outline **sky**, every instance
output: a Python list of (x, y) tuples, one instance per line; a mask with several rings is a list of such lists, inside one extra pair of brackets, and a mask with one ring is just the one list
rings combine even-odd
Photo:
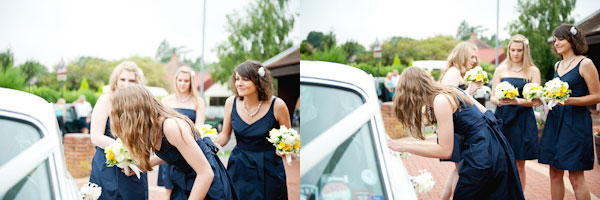
[[(81, 56), (88, 56), (97, 57), (109, 60), (117, 60), (133, 56), (146, 56), (154, 58), (157, 48), (165, 38), (171, 46), (184, 46), (191, 51), (182, 56), (193, 60), (202, 54), (202, 34), (203, 0), (171, 0), (167, 1), (149, 0), (104, 0), (100, 1), (82, 0), (0, 0), (0, 51), (4, 53), (9, 47), (15, 56), (15, 67), (29, 60), (36, 60), (51, 69), (60, 62), (61, 56), (67, 62), (76, 60)], [(206, 2), (205, 63), (217, 62), (216, 49), (217, 45), (226, 41), (229, 35), (226, 29), (226, 15), (235, 13), (243, 17), (247, 6), (254, 1), (242, 0), (210, 0)], [(298, 20), (290, 36), (294, 44), (299, 44), (301, 40), (299, 36), (299, 25)], [(290, 12), (299, 15), (300, 0), (291, 0), (288, 5)]]
[[(366, 47), (373, 43), (377, 37), (380, 41), (394, 36), (400, 36), (418, 39), (423, 39), (437, 35), (448, 35), (455, 36), (460, 23), (464, 20), (471, 26), (481, 25), (488, 30), (483, 32), (484, 36), (489, 37), (496, 32), (496, 0), (414, 0), (410, 1), (404, 0), (302, 0), (300, 7), (301, 16), (300, 37), (304, 40), (310, 31), (319, 31), (325, 33), (333, 31), (337, 37), (338, 44), (351, 40), (356, 41)], [(510, 22), (519, 19), (516, 7), (518, 0), (500, 0), (499, 5), (499, 33), (500, 39), (510, 38), (507, 27)], [(600, 8), (600, 0), (577, 0), (575, 9), (571, 13), (576, 21), (587, 16)]]

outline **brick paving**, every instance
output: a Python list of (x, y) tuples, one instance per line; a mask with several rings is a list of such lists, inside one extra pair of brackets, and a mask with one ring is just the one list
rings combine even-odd
[[(421, 157), (419, 156), (413, 155), (403, 160), (409, 174), (413, 175), (417, 175), (419, 169), (425, 169), (431, 173), (436, 183), (433, 189), (426, 193), (418, 194), (418, 198), (423, 200), (436, 199), (440, 199), (447, 176), (451, 173), (454, 168), (454, 163), (450, 162), (440, 162), (439, 159)], [(534, 200), (541, 199), (550, 199), (550, 185), (549, 174), (547, 165), (537, 163), (537, 160), (526, 161), (526, 169), (527, 179), (524, 194), (526, 199), (530, 199)], [(585, 171), (584, 174), (587, 185), (592, 193), (596, 198), (600, 196), (600, 166), (596, 163), (593, 170)], [(565, 199), (575, 199), (572, 189), (568, 179), (568, 172), (565, 172), (564, 180), (566, 188), (565, 193)], [(426, 142), (436, 143), (434, 134), (426, 138)], [(593, 195), (591, 199), (595, 199)]]

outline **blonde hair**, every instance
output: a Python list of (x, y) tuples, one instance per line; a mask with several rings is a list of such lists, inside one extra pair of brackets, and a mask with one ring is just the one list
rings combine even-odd
[(143, 84), (143, 73), (142, 71), (135, 62), (129, 61), (123, 61), (114, 68), (111, 74), (109, 82), (111, 93), (113, 93), (118, 89), (117, 86), (118, 81), (119, 77), (124, 70), (132, 72), (136, 74), (136, 84)]
[(418, 67), (409, 67), (401, 73), (393, 100), (396, 117), (404, 128), (408, 130), (413, 137), (421, 139), (425, 139), (421, 131), (421, 127), (423, 124), (423, 114), (428, 118), (429, 122), (435, 122), (435, 115), (431, 109), (426, 109), (424, 113), (422, 108), (427, 107), (429, 99), (428, 98), (434, 95), (445, 94), (454, 99), (460, 111), (460, 106), (458, 106), (459, 99), (463, 104), (465, 103), (472, 105), (470, 98), (453, 87), (441, 85), (435, 82), (431, 76), (424, 70)]
[(199, 98), (200, 98), (197, 90), (195, 86), (195, 72), (191, 67), (187, 66), (183, 66), (178, 68), (176, 72), (174, 77), (175, 89), (175, 93), (177, 97), (181, 97), (180, 91), (178, 90), (177, 85), (177, 78), (180, 74), (185, 73), (189, 74), (190, 76), (190, 86), (187, 91), (191, 94), (194, 99), (194, 101), (196, 104), (196, 108), (200, 107), (201, 102), (200, 102)]
[(509, 42), (507, 50), (507, 57), (509, 58), (507, 64), (506, 62), (507, 68), (507, 69), (511, 70), (514, 64), (511, 58), (510, 49), (511, 45), (515, 43), (519, 43), (523, 44), (523, 50), (522, 63), (523, 71), (526, 75), (526, 80), (529, 80), (529, 67), (534, 66), (533, 62), (532, 64), (532, 59), (529, 46), (529, 42), (527, 38), (520, 34), (518, 34), (513, 36)]
[[(161, 117), (176, 117), (183, 120), (192, 131), (193, 136), (196, 138), (200, 135), (195, 129), (192, 121), (183, 115), (178, 113), (170, 108), (166, 107), (151, 94), (144, 86), (138, 85), (128, 85), (116, 91), (111, 97), (111, 101), (110, 124), (112, 133), (121, 139), (123, 143), (128, 149), (133, 159), (137, 161), (138, 166), (143, 170), (149, 171), (152, 170), (149, 160), (152, 151), (159, 141), (164, 137), (163, 132), (162, 121), (159, 121)], [(182, 133), (180, 128), (180, 135)]]
[(64, 98), (60, 98), (58, 99), (56, 104), (59, 105), (63, 105), (67, 102), (66, 101)]
[[(473, 66), (466, 66), (468, 65), (467, 61), (469, 56), (471, 55), (471, 51), (477, 51), (477, 47), (475, 45), (468, 42), (460, 42), (460, 43), (456, 45), (454, 49), (452, 50), (447, 59), (447, 65), (442, 71), (440, 76), (440, 80), (444, 78), (445, 73), (452, 67), (453, 67), (457, 68), (460, 72), (461, 73), (461, 77), (465, 75), (466, 71), (472, 67)], [(479, 58), (477, 58), (477, 63), (479, 63)]]

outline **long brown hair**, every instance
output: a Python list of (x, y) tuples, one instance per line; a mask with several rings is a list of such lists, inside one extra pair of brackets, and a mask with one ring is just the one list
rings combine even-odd
[(435, 121), (434, 112), (430, 109), (425, 109), (425, 113), (422, 109), (428, 105), (429, 97), (440, 94), (445, 94), (454, 99), (458, 106), (459, 101), (472, 105), (470, 98), (455, 88), (450, 86), (444, 86), (436, 83), (430, 75), (424, 70), (418, 67), (409, 67), (403, 71), (400, 77), (393, 100), (396, 117), (404, 128), (408, 130), (412, 136), (421, 139), (425, 139), (421, 131), (421, 127), (423, 124), (423, 115), (427, 116), (431, 116), (431, 121)]
[[(196, 139), (200, 135), (194, 128), (194, 124), (186, 117), (165, 106), (159, 101), (146, 89), (142, 86), (138, 85), (129, 85), (116, 91), (111, 97), (111, 103), (110, 124), (112, 133), (121, 139), (123, 143), (128, 149), (133, 159), (137, 161), (139, 166), (142, 170), (149, 171), (153, 169), (149, 162), (149, 158), (154, 148), (163, 137), (163, 131), (161, 117), (177, 117), (185, 121), (188, 126), (192, 129), (192, 133)], [(180, 129), (180, 134), (184, 133)]]
[[(235, 79), (236, 73), (241, 76), (247, 78), (253, 82), (256, 87), (258, 95), (258, 100), (261, 101), (270, 99), (274, 94), (274, 88), (272, 83), (272, 79), (270, 71), (265, 68), (259, 61), (248, 60), (238, 65), (235, 69), (230, 79), (229, 84), (232, 89), (235, 96), (240, 98), (240, 100), (244, 100), (244, 98), (238, 95), (237, 90), (235, 86)], [(262, 76), (259, 75), (258, 70), (262, 67), (265, 72)]]
[[(468, 42), (460, 42), (460, 43), (456, 45), (454, 49), (452, 50), (447, 59), (447, 65), (442, 71), (439, 79), (442, 80), (442, 79), (447, 71), (448, 70), (452, 67), (453, 67), (457, 68), (460, 72), (462, 78), (465, 74), (467, 70), (468, 71), (471, 67), (472, 66), (466, 66), (468, 65), (467, 61), (469, 56), (471, 55), (471, 51), (477, 51), (477, 47), (473, 44)], [(479, 62), (479, 58), (477, 58), (477, 62)]]
[[(565, 39), (570, 43), (572, 48), (575, 55), (581, 55), (585, 54), (588, 50), (588, 46), (585, 37), (585, 33), (579, 28), (571, 24), (563, 24), (554, 29), (553, 33), (553, 37)], [(554, 41), (551, 46), (552, 52), (558, 55), (562, 59), (562, 55), (558, 54), (554, 46)], [(572, 27), (577, 31), (576, 34), (572, 34), (571, 29)]]
[(533, 62), (532, 64), (532, 59), (530, 51), (529, 43), (528, 39), (524, 36), (520, 34), (515, 34), (511, 39), (508, 45), (507, 52), (508, 61), (506, 65), (509, 70), (512, 70), (513, 61), (511, 60), (512, 54), (511, 56), (510, 49), (511, 45), (515, 43), (519, 43), (523, 44), (523, 51), (522, 62), (523, 72), (524, 72), (526, 76), (526, 80), (529, 80), (529, 67), (534, 66)]

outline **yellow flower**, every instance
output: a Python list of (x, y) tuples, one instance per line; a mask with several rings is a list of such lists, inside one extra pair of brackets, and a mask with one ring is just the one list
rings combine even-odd
[(476, 81), (482, 81), (483, 79), (484, 78), (482, 72), (480, 75), (479, 73), (476, 77)]
[(284, 146), (282, 150), (286, 151), (290, 151), (293, 147), (286, 144), (285, 147)]
[(567, 87), (566, 89), (565, 85), (562, 85), (560, 89), (561, 92), (566, 93), (567, 91)]
[(105, 148), (105, 151), (106, 157), (108, 160), (116, 162), (115, 157), (115, 156), (112, 150), (112, 146), (109, 146)]
[(300, 147), (300, 140), (298, 140), (294, 146), (295, 149), (299, 149)]
[(286, 146), (288, 145), (282, 141), (280, 141), (277, 147), (278, 149), (282, 149)]

